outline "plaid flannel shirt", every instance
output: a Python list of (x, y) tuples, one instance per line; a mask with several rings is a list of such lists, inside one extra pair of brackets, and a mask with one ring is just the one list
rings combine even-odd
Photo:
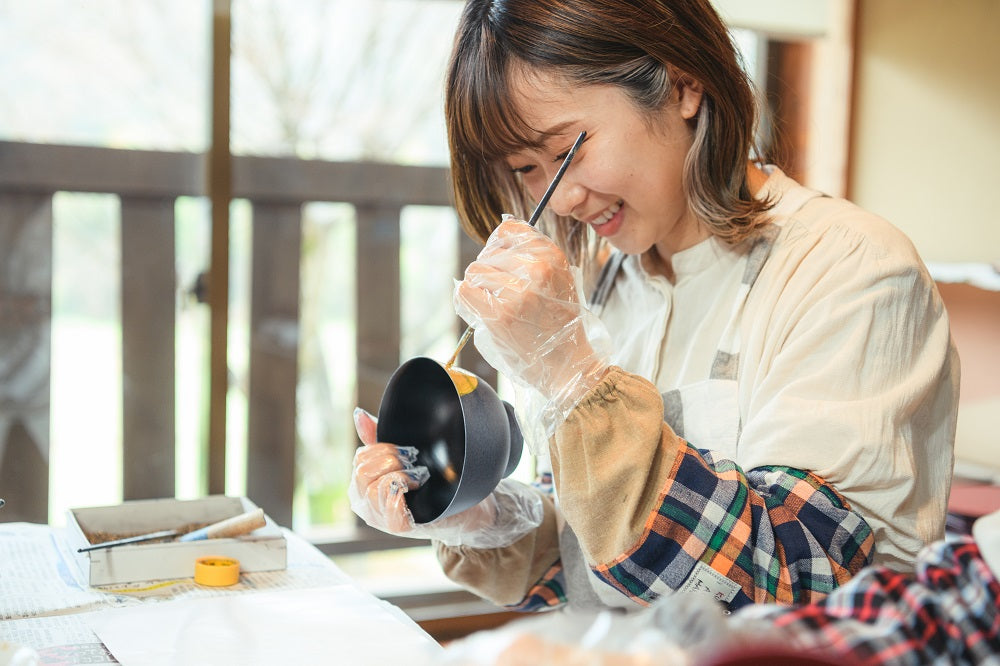
[[(871, 562), (874, 551), (873, 535), (867, 524), (831, 486), (812, 473), (781, 466), (760, 467), (746, 473), (730, 460), (715, 461), (710, 452), (683, 445), (663, 487), (656, 510), (648, 516), (642, 537), (631, 550), (613, 561), (592, 566), (594, 575), (643, 606), (680, 587), (700, 561), (740, 586), (729, 606), (733, 610), (755, 602), (804, 603), (820, 600)], [(566, 602), (561, 565), (557, 562), (513, 609), (525, 611), (547, 610)]]

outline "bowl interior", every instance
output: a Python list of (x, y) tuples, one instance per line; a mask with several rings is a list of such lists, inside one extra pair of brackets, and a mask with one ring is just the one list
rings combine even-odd
[(407, 493), (407, 502), (416, 523), (430, 522), (446, 511), (459, 489), (465, 458), (465, 422), (461, 400), (455, 385), (442, 365), (432, 359), (419, 356), (403, 364), (390, 379), (383, 396), (378, 415), (377, 437), (379, 441), (415, 447), (418, 451), (417, 464), (428, 467), (430, 479), (417, 490)]

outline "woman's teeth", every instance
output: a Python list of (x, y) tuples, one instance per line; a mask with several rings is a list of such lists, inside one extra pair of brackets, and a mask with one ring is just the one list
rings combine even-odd
[(595, 226), (600, 226), (608, 222), (620, 209), (622, 205), (623, 201), (619, 201), (613, 204), (590, 223)]

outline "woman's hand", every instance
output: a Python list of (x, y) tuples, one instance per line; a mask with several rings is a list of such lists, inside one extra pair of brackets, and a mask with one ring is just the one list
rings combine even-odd
[(534, 666), (538, 664), (546, 664), (550, 666), (652, 666), (661, 662), (648, 655), (606, 652), (601, 650), (565, 644), (528, 633), (517, 637), (511, 644), (498, 655), (495, 666)]
[(542, 441), (547, 440), (583, 397), (602, 380), (610, 364), (610, 339), (603, 323), (582, 302), (576, 274), (564, 254), (551, 239), (525, 223), (506, 218), (494, 231), (478, 258), (467, 268), (464, 280), (456, 285), (455, 309), (475, 330), (475, 346), (486, 361), (501, 373), (528, 391), (522, 395), (519, 414), (525, 424), (536, 424), (536, 432), (523, 431), (530, 447), (537, 452)]
[(430, 477), (426, 467), (416, 465), (416, 450), (412, 447), (400, 447), (390, 444), (376, 442), (376, 419), (362, 409), (356, 409), (354, 415), (356, 428), (363, 445), (356, 450), (349, 495), (352, 510), (374, 528), (390, 533), (403, 535), (413, 530), (415, 524), (405, 501), (405, 493), (416, 489)]
[(357, 449), (348, 493), (351, 509), (370, 526), (397, 536), (436, 540), (450, 546), (464, 545), (479, 548), (499, 548), (510, 544), (541, 524), (543, 516), (542, 501), (534, 490), (522, 484), (504, 480), (481, 502), (459, 513), (430, 523), (416, 524), (406, 504), (405, 494), (420, 487), (430, 477), (427, 468), (416, 463), (416, 448), (376, 442), (377, 420), (359, 407), (354, 414), (356, 428), (363, 445)]
[(593, 354), (581, 319), (584, 309), (579, 299), (576, 281), (565, 254), (546, 236), (524, 222), (507, 218), (494, 230), (477, 259), (467, 267), (464, 280), (457, 285), (455, 296), (456, 311), (476, 330), (476, 346), (490, 364), (510, 378), (537, 389), (549, 400), (559, 395), (577, 377), (581, 364), (587, 365)]

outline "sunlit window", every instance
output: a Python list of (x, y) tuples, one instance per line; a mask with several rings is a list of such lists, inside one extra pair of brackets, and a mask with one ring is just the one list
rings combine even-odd
[[(203, 0), (173, 0), (77, 2), (69, 0), (0, 3), (0, 86), (12, 93), (0, 108), (0, 140), (132, 149), (202, 152), (207, 148), (208, 46), (211, 1)], [(115, 194), (57, 193), (53, 202), (52, 349), (50, 403), (50, 522), (61, 524), (69, 507), (115, 503), (121, 500), (122, 420), (121, 340), (119, 314), (120, 207)], [(199, 432), (199, 401), (203, 400), (204, 312), (190, 305), (179, 293), (177, 319), (177, 403), (178, 493), (189, 495), (198, 492), (203, 432)], [(204, 264), (207, 228), (203, 202), (181, 198), (176, 207), (178, 279), (182, 289)]]
[(233, 0), (233, 152), (239, 154), (289, 155), (330, 160), (368, 160), (407, 164), (444, 165), (447, 159), (442, 108), (445, 64), (462, 4), (453, 0), (297, 0), (293, 3), (276, 0)]
[[(462, 2), (447, 0), (232, 0), (231, 150), (233, 154), (344, 162), (370, 162), (439, 167), (448, 165), (442, 107), (445, 66)], [(210, 40), (213, 3), (209, 0), (34, 0), (0, 3), (0, 84), (19, 93), (0, 107), (0, 140), (201, 154), (207, 151), (211, 76)], [(67, 508), (119, 502), (122, 498), (122, 351), (120, 311), (121, 204), (117, 195), (65, 191), (54, 198), (54, 239), (50, 453), (50, 521), (61, 524)], [(302, 202), (302, 251), (298, 265), (286, 267), (300, 276), (294, 527), (305, 531), (354, 523), (345, 497), (356, 440), (351, 415), (357, 400), (356, 310), (366, 286), (357, 284), (357, 265), (372, 258), (355, 256), (360, 223), (353, 206), (339, 200)], [(174, 205), (176, 292), (175, 348), (176, 496), (189, 499), (206, 493), (209, 317), (201, 282), (209, 266), (211, 221), (207, 198), (178, 192)], [(456, 214), (447, 206), (403, 206), (399, 222), (400, 360), (421, 355), (445, 360), (452, 352), (461, 327), (452, 307), (453, 279), (460, 275)], [(251, 266), (253, 202), (242, 198), (232, 202), (230, 226), (229, 392), (226, 492), (246, 493), (250, 296), (254, 280), (267, 280)], [(751, 71), (758, 69), (756, 36), (743, 30), (735, 34)], [(499, 393), (511, 401), (512, 389), (501, 377)], [(515, 474), (527, 480), (532, 470), (526, 462)]]
[[(232, 0), (232, 154), (441, 166), (447, 163), (441, 103), (444, 66), (461, 3), (450, 0)], [(0, 108), (0, 140), (203, 154), (209, 145), (211, 0), (104, 0), (95, 4), (64, 0), (0, 3), (0, 84), (19, 93)], [(122, 394), (120, 298), (121, 212), (117, 195), (65, 192), (54, 198), (54, 233), (49, 520), (61, 524), (67, 508), (119, 502), (122, 498)], [(344, 494), (356, 439), (350, 418), (355, 402), (355, 274), (357, 221), (350, 204), (317, 200), (302, 207), (302, 254), (299, 266), (301, 282), (297, 435), (298, 459), (295, 521), (298, 526), (346, 524), (353, 521)], [(210, 214), (206, 197), (178, 195), (175, 206), (176, 268), (176, 495), (183, 498), (205, 494), (207, 472), (208, 310), (197, 294), (209, 262)], [(454, 213), (448, 208), (406, 207), (400, 223), (402, 355), (444, 355), (454, 342), (457, 324), (449, 297), (457, 267)], [(228, 436), (226, 486), (229, 494), (245, 493), (249, 296), (255, 274), (250, 263), (252, 202), (239, 199), (231, 207)]]

